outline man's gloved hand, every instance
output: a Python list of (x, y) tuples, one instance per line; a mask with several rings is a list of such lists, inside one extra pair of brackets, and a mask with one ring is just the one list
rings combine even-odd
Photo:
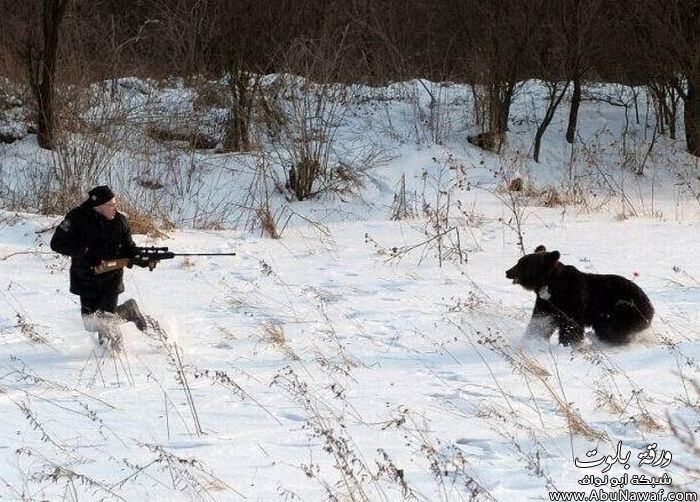
[(130, 259), (130, 261), (129, 265), (131, 266), (135, 265), (139, 267), (147, 267), (148, 265), (148, 259), (149, 258), (138, 255), (136, 255)]
[(156, 267), (157, 262), (153, 260), (148, 260), (150, 259), (146, 256), (135, 255), (130, 261), (129, 265), (131, 266), (135, 265), (144, 268), (148, 267), (151, 271)]

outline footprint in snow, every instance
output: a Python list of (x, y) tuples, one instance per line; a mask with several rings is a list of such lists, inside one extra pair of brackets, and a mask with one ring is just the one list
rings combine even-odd
[(493, 458), (493, 449), (488, 441), (481, 439), (460, 438), (456, 440), (456, 443), (462, 451), (471, 455), (478, 457), (486, 457)]
[(308, 418), (303, 416), (291, 413), (284, 413), (280, 414), (281, 417), (291, 421), (300, 422), (304, 422), (308, 420)]

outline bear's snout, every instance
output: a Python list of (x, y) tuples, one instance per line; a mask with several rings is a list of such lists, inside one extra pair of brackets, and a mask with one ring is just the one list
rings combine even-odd
[(514, 268), (508, 269), (505, 273), (507, 279), (511, 279), (513, 280), (513, 284), (517, 284), (519, 282), (517, 274)]

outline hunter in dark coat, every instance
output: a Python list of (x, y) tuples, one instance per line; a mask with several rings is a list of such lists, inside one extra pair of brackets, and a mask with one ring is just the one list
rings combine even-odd
[(134, 300), (130, 300), (121, 305), (117, 305), (118, 295), (124, 291), (123, 280), (123, 269), (117, 269), (98, 274), (94, 270), (104, 261), (119, 258), (133, 258), (137, 248), (133, 240), (126, 216), (117, 211), (116, 197), (108, 186), (98, 186), (89, 192), (89, 198), (79, 206), (71, 210), (57, 228), (50, 242), (50, 247), (54, 251), (71, 257), (70, 276), (70, 292), (80, 296), (82, 317), (88, 330), (101, 332), (90, 322), (91, 316), (106, 313), (113, 313), (127, 320), (135, 322), (140, 329), (145, 329), (146, 324)]

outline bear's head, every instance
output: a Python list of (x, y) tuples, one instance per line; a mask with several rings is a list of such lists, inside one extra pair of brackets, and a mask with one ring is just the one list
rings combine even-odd
[(561, 254), (557, 251), (547, 252), (546, 248), (541, 244), (536, 248), (534, 253), (526, 255), (519, 259), (515, 266), (506, 271), (506, 278), (512, 279), (513, 284), (519, 284), (527, 290), (533, 291), (537, 291), (548, 283), (550, 273), (558, 262)]

